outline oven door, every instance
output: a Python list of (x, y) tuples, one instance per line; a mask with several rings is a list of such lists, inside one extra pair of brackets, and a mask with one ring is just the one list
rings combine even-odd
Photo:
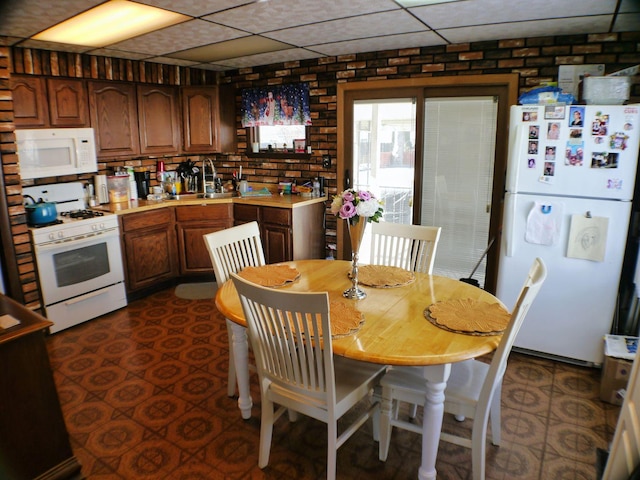
[(45, 244), (35, 246), (36, 258), (44, 303), (48, 306), (119, 282), (123, 282), (124, 278), (118, 228), (97, 233), (90, 236), (68, 241)]

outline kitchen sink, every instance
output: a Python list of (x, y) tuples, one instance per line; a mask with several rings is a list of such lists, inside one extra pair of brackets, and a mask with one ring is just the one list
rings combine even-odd
[(169, 197), (169, 200), (190, 200), (202, 198), (207, 199), (230, 198), (238, 196), (237, 192), (227, 192), (221, 193), (217, 192), (215, 193), (191, 193), (175, 195)]

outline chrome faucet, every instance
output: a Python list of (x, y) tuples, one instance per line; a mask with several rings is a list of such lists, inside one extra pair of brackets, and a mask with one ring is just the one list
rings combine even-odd
[[(216, 176), (217, 178), (215, 167), (212, 160), (208, 157), (203, 159), (203, 166), (202, 170), (203, 174), (203, 194), (206, 196), (207, 193), (215, 193), (216, 185)], [(212, 191), (208, 192), (207, 187), (208, 183), (206, 179), (207, 177), (206, 170), (207, 160), (209, 164), (211, 169), (211, 175), (212, 181), (210, 182), (210, 186)]]

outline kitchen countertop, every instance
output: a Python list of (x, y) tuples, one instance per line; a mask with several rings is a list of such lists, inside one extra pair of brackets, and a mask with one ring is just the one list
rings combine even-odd
[(236, 196), (210, 199), (202, 198), (198, 198), (197, 194), (181, 194), (179, 199), (169, 199), (158, 201), (152, 201), (139, 199), (115, 204), (104, 204), (91, 209), (119, 214), (124, 214), (144, 211), (167, 207), (176, 206), (219, 204), (231, 203), (238, 204), (264, 206), (268, 206), (280, 208), (294, 208), (321, 202), (325, 202), (329, 199), (326, 195), (321, 197), (304, 197), (300, 195), (281, 195), (276, 193), (269, 196), (246, 196), (248, 197)]

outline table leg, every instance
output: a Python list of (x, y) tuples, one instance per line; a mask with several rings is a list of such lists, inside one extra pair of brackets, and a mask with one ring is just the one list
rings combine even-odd
[(246, 328), (231, 321), (227, 320), (228, 326), (231, 328), (233, 337), (233, 359), (235, 366), (238, 388), (238, 405), (243, 419), (249, 419), (251, 416), (252, 400), (250, 394), (250, 381), (248, 361), (248, 344)]
[(421, 465), (418, 474), (419, 480), (436, 480), (436, 471), (435, 467), (440, 435), (443, 421), (444, 407), (444, 392), (447, 380), (450, 374), (451, 368), (450, 364), (436, 365), (424, 368), (424, 376), (426, 380), (426, 391), (423, 416), (422, 449)]

